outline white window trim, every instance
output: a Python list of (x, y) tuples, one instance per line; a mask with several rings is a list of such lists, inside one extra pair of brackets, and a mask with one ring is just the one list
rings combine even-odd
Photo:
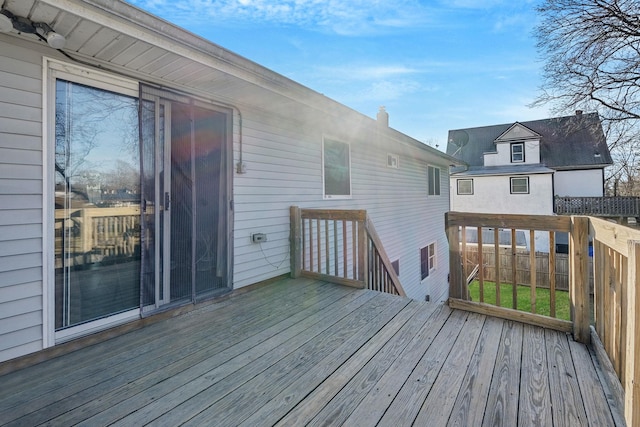
[(140, 314), (139, 309), (80, 325), (67, 331), (55, 332), (55, 291), (54, 250), (55, 240), (54, 231), (55, 213), (53, 208), (55, 187), (55, 120), (51, 120), (51, 115), (55, 113), (56, 79), (59, 78), (92, 87), (138, 98), (139, 94), (139, 82), (129, 79), (47, 57), (43, 57), (42, 100), (43, 109), (42, 116), (43, 162), (43, 235), (43, 320), (42, 324), (43, 340), (43, 348), (47, 348), (76, 336), (89, 333), (96, 328), (102, 328), (108, 325), (120, 323), (126, 319), (139, 318)]
[[(420, 263), (420, 270), (421, 282), (426, 282), (432, 274), (436, 270), (437, 266), (437, 242), (432, 242), (424, 246), (421, 246), (419, 251)], [(427, 255), (428, 273), (426, 277), (422, 277), (422, 250), (426, 249)], [(433, 252), (429, 249), (433, 246)], [(433, 263), (430, 262), (433, 258)]]
[[(519, 194), (517, 195), (524, 194), (530, 194), (530, 180), (528, 176), (522, 176), (520, 177), (510, 177), (510, 194)], [(513, 188), (513, 180), (515, 180), (516, 179), (522, 179), (526, 180), (527, 187), (526, 192), (519, 191), (514, 193)]]
[[(511, 163), (524, 163), (525, 161), (525, 146), (524, 142), (518, 142), (516, 143), (511, 143), (510, 146), (510, 153)], [(514, 160), (514, 153), (513, 148), (516, 146), (521, 146), (522, 148), (522, 152), (516, 154), (520, 154), (523, 158), (520, 160)]]
[[(441, 173), (442, 171), (440, 167), (434, 165), (428, 164), (427, 167), (427, 193), (428, 197), (437, 197), (441, 196), (442, 192), (442, 188), (441, 181), (442, 180)], [(429, 194), (430, 190), (429, 186), (430, 182), (430, 179), (429, 170), (431, 168), (438, 170), (438, 180), (433, 182), (437, 182), (437, 193), (431, 194)]]
[[(437, 243), (433, 242), (426, 247), (431, 248), (432, 245), (433, 247), (433, 251), (432, 253), (430, 249), (428, 249), (428, 254), (429, 272), (430, 274), (436, 270), (437, 266)], [(433, 263), (431, 263), (432, 258), (433, 259)]]
[[(348, 199), (352, 199), (353, 192), (352, 189), (352, 161), (351, 144), (347, 142), (340, 138), (336, 138), (328, 135), (324, 135), (322, 140), (321, 149), (321, 159), (322, 191), (323, 199), (328, 200)], [(349, 162), (349, 195), (327, 195), (325, 185), (325, 150), (324, 148), (325, 140), (329, 140), (341, 143), (346, 144), (348, 148)]]

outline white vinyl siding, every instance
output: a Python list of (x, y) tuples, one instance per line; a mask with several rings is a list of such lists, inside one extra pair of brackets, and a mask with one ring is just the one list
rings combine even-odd
[[(428, 289), (420, 283), (419, 249), (426, 242), (436, 242), (440, 266), (449, 265), (443, 215), (449, 208), (448, 176), (440, 172), (437, 184), (442, 197), (429, 197), (425, 180), (430, 165), (446, 172), (449, 162), (438, 155), (393, 139), (378, 140), (376, 123), (345, 108), (338, 117), (318, 109), (309, 114), (278, 114), (239, 102), (242, 115), (242, 157), (247, 171), (243, 174), (233, 173), (233, 287), (238, 288), (289, 273), (289, 208), (294, 204), (303, 208), (366, 209), (391, 259), (402, 259), (401, 280), (409, 297), (423, 300)], [(42, 56), (57, 54), (43, 45), (21, 41), (12, 36), (0, 35), (0, 362), (42, 349), (47, 342), (43, 334), (43, 310), (52, 306), (53, 294), (43, 294), (46, 278), (42, 263), (43, 247), (52, 244), (43, 234), (43, 209)], [(323, 199), (322, 140), (326, 132), (350, 145), (351, 199)], [(442, 301), (448, 296), (447, 269), (439, 268), (426, 280), (432, 301)], [(240, 158), (239, 113), (233, 110), (233, 166)], [(251, 243), (250, 235), (257, 232), (267, 234), (267, 241), (261, 244)], [(390, 148), (398, 158), (398, 169), (386, 167)], [(216, 92), (209, 95), (215, 100)], [(231, 92), (228, 99), (235, 99)]]
[(0, 37), (0, 362), (23, 354), (41, 349), (43, 345), (42, 322), (43, 313), (42, 286), (42, 140), (42, 96), (42, 60), (40, 54), (8, 42), (7, 37)]
[[(437, 161), (436, 156), (428, 157), (422, 150), (391, 141), (399, 158), (399, 169), (387, 168), (387, 152), (372, 145), (372, 129), (365, 130), (358, 116), (339, 125), (329, 117), (322, 119), (315, 117), (307, 123), (299, 122), (290, 117), (279, 117), (275, 120), (263, 111), (245, 110), (243, 114), (243, 160), (246, 165), (246, 174), (234, 174), (234, 287), (241, 287), (289, 272), (289, 207), (295, 205), (305, 208), (350, 209), (366, 209), (391, 259), (403, 259), (400, 278), (409, 297), (424, 300), (426, 289), (420, 285), (420, 260), (416, 250), (426, 241), (437, 241), (438, 258), (447, 263), (449, 253), (440, 250), (447, 247), (444, 231), (444, 213), (449, 209), (448, 185), (442, 185), (442, 180), (448, 181), (448, 176), (440, 177), (439, 185), (443, 197), (427, 199), (425, 180), (428, 165)], [(333, 138), (349, 143), (351, 152), (352, 199), (323, 200), (322, 165), (319, 160), (322, 154), (322, 136), (325, 129), (331, 129)], [(430, 276), (432, 301), (444, 299), (448, 290), (446, 269), (439, 269)], [(258, 232), (267, 234), (268, 240), (260, 245), (251, 243), (250, 234)], [(356, 140), (349, 140), (347, 135), (361, 134)], [(446, 168), (446, 160), (441, 160), (440, 168)], [(235, 163), (239, 157), (236, 143)]]

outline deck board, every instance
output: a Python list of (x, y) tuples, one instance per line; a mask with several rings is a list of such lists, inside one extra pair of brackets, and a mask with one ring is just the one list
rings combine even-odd
[[(345, 421), (345, 425), (376, 425), (380, 420), (405, 383), (407, 379), (413, 371), (417, 363), (431, 345), (452, 312), (446, 305), (438, 305), (435, 309), (433, 314), (423, 326), (417, 329), (414, 337), (411, 342), (378, 381)], [(287, 415), (287, 419), (290, 417), (291, 413)], [(288, 424), (292, 426), (301, 424)]]
[(434, 425), (611, 425), (622, 417), (611, 410), (587, 347), (576, 343), (566, 334), (450, 308), (446, 306), (310, 280), (283, 279), (269, 285), (233, 295), (197, 309), (0, 377), (0, 425), (187, 425), (246, 426), (269, 425), (376, 425), (385, 426)]
[(520, 384), (521, 360), (523, 336), (523, 325), (512, 321), (507, 321), (504, 325), (493, 373), (485, 415), (483, 419), (483, 426), (516, 426), (518, 422), (518, 401), (520, 393)]
[(473, 357), (467, 369), (454, 406), (449, 418), (447, 425), (458, 426), (475, 426), (481, 424), (484, 416), (492, 377), (492, 373), (494, 368), (504, 321), (494, 318), (487, 318), (483, 329), (477, 343)]
[[(146, 403), (165, 395), (189, 381), (204, 375), (221, 375), (229, 365), (229, 361), (233, 360), (234, 366), (243, 366), (256, 357), (257, 352), (249, 352), (255, 347), (261, 345), (260, 349), (265, 352), (277, 347), (282, 341), (287, 339), (296, 330), (288, 328), (308, 319), (320, 309), (328, 307), (332, 304), (337, 304), (337, 308), (325, 312), (330, 315), (358, 296), (354, 293), (345, 293), (343, 288), (340, 292), (330, 292), (313, 307), (308, 307), (293, 315), (290, 310), (279, 311), (277, 308), (269, 313), (270, 320), (265, 316), (261, 330), (251, 323), (240, 329), (243, 324), (242, 318), (237, 315), (238, 328), (232, 330), (234, 340), (227, 339), (225, 348), (218, 345), (216, 336), (211, 333), (210, 338), (215, 340), (212, 345), (199, 352), (182, 358), (162, 367), (155, 366), (156, 370), (129, 383), (125, 387), (115, 388), (102, 399), (89, 401), (79, 410), (73, 411), (73, 417), (69, 414), (56, 419), (62, 424), (70, 425), (83, 420), (82, 416), (87, 414), (94, 415), (99, 414), (96, 418), (102, 421), (107, 420), (114, 421), (140, 408)], [(249, 306), (245, 311), (250, 319), (259, 319), (265, 312), (255, 311)], [(145, 392), (146, 398), (142, 399), (136, 394)], [(285, 303), (295, 303), (295, 300), (286, 300)], [(97, 421), (92, 417), (87, 424)], [(184, 335), (189, 335), (189, 330), (184, 330)], [(218, 368), (214, 373), (209, 371)]]
[(552, 403), (552, 412), (554, 425), (561, 426), (581, 426), (588, 425), (583, 399), (581, 395), (569, 348), (567, 335), (553, 331), (545, 330), (545, 340), (547, 347), (550, 392)]
[[(321, 386), (315, 389), (313, 396), (306, 400), (305, 404), (296, 409), (297, 418), (288, 417), (288, 425), (316, 425), (343, 424), (346, 419), (367, 395), (390, 366), (402, 353), (415, 336), (417, 330), (423, 327), (435, 309), (435, 305), (414, 302), (401, 314), (410, 314), (411, 318), (405, 319), (399, 315), (392, 324), (397, 333), (376, 342), (374, 346), (367, 346), (366, 351), (361, 351), (346, 364), (341, 367), (340, 372), (323, 382)], [(255, 417), (253, 421), (257, 422), (261, 418)], [(305, 413), (308, 418), (300, 417)]]
[(383, 425), (408, 425), (412, 424), (438, 375), (466, 321), (468, 314), (460, 311), (454, 311), (449, 318), (431, 345), (420, 360), (411, 374), (407, 379), (398, 394), (385, 413), (380, 422)]
[(528, 325), (524, 325), (523, 350), (520, 387), (523, 391), (520, 396), (519, 411), (519, 425), (523, 426), (538, 425), (552, 425), (551, 401), (548, 372), (543, 367), (547, 366), (547, 356), (544, 338), (544, 330)]
[(606, 396), (604, 390), (600, 386), (599, 379), (588, 350), (585, 345), (569, 340), (569, 344), (583, 400), (585, 409), (590, 426), (596, 427), (597, 426), (614, 425), (612, 414), (609, 410)]
[(470, 363), (478, 339), (481, 334), (486, 317), (472, 312), (467, 319), (466, 325), (462, 329), (434, 384), (423, 404), (414, 422), (417, 425), (446, 425), (454, 405), (466, 371)]

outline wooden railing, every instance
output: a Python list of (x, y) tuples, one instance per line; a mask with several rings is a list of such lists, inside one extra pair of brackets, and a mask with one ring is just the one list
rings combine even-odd
[(620, 197), (556, 197), (554, 203), (554, 212), (560, 215), (583, 215), (599, 217), (640, 217), (640, 197), (629, 197), (624, 196)]
[(62, 245), (61, 240), (65, 240), (64, 246), (69, 253), (80, 255), (68, 258), (67, 262), (71, 262), (75, 265), (82, 263), (91, 263), (93, 255), (100, 251), (100, 256), (117, 257), (127, 257), (133, 255), (140, 243), (139, 231), (140, 217), (140, 210), (138, 206), (128, 207), (100, 208), (91, 207), (87, 208), (74, 208), (70, 210), (56, 210), (55, 212), (56, 264), (60, 267), (58, 259), (61, 255)]
[[(587, 241), (588, 223), (578, 220), (576, 224), (571, 217), (551, 216), (497, 215), (450, 212), (445, 216), (450, 249), (450, 306), (518, 320), (536, 325), (574, 333), (579, 341), (588, 341), (589, 333), (588, 313), (589, 295), (587, 268), (588, 252)], [(581, 287), (582, 282), (573, 274), (570, 280), (570, 291), (576, 295), (573, 311), (575, 322), (556, 318), (555, 243), (555, 233), (577, 231), (578, 227), (582, 227), (584, 231), (574, 234), (583, 238), (571, 247), (574, 252), (580, 250), (580, 261), (586, 263), (583, 267), (587, 286)], [(537, 314), (537, 269), (530, 269), (528, 286), (529, 290), (530, 312), (524, 312), (518, 305), (518, 284), (522, 284), (517, 275), (517, 267), (516, 230), (523, 230), (527, 233), (529, 240), (530, 265), (536, 265), (536, 250), (544, 250), (549, 252), (549, 316)], [(509, 278), (501, 267), (499, 258), (494, 257), (495, 285), (495, 305), (487, 305), (484, 297), (485, 289), (485, 260), (483, 255), (482, 228), (492, 228), (496, 234), (501, 230), (510, 230), (512, 236), (511, 243), (511, 265)], [(478, 262), (479, 268), (477, 276), (480, 294), (479, 302), (470, 301), (466, 273), (463, 267), (463, 255), (466, 251), (466, 231), (468, 227), (478, 227)], [(546, 248), (535, 248), (536, 234), (547, 233), (549, 243)], [(510, 302), (505, 301), (501, 294), (501, 284), (510, 284)], [(499, 239), (495, 238), (493, 245), (493, 252), (500, 252)]]
[[(640, 231), (597, 218), (590, 217), (503, 215), (493, 215), (451, 212), (446, 215), (446, 225), (450, 248), (450, 305), (455, 308), (464, 309), (565, 331), (572, 331), (576, 341), (593, 344), (603, 366), (610, 366), (611, 376), (615, 381), (610, 382), (612, 392), (620, 403), (624, 402), (626, 423), (630, 426), (640, 425)], [(514, 286), (512, 308), (501, 308), (498, 289), (496, 306), (480, 302), (469, 301), (463, 258), (466, 242), (465, 232), (468, 227), (503, 229), (511, 229), (513, 237), (516, 230), (528, 230), (532, 246), (535, 241), (535, 233), (549, 232), (550, 271), (554, 262), (554, 232), (569, 232), (569, 257), (571, 322), (535, 314), (536, 298), (535, 268), (529, 285), (532, 313), (523, 313), (517, 305)], [(593, 245), (593, 313), (590, 309), (589, 281), (589, 240)], [(484, 278), (482, 274), (483, 268), (478, 269), (481, 294)], [(479, 241), (479, 264), (483, 266), (481, 241)], [(555, 306), (554, 292), (551, 292), (551, 307)], [(550, 289), (555, 291), (555, 283), (551, 278)], [(503, 279), (499, 273), (495, 281), (499, 284)], [(590, 326), (592, 312), (594, 327)], [(514, 263), (516, 250), (512, 248)], [(533, 245), (530, 253), (536, 252)], [(480, 228), (477, 235), (482, 235)]]
[(398, 295), (405, 296), (405, 293), (368, 215), (365, 210), (337, 210), (303, 209), (293, 205), (290, 210), (291, 218), (291, 273), (293, 277), (311, 277), (355, 287), (365, 288)]
[(626, 424), (632, 426), (640, 425), (640, 231), (597, 218), (590, 218), (590, 233), (594, 246), (594, 311), (595, 327), (594, 340), (599, 342), (611, 363), (613, 369), (622, 386), (621, 390), (617, 391), (618, 399), (624, 401)]

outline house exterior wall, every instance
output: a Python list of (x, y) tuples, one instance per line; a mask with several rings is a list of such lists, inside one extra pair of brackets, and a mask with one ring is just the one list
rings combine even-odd
[[(298, 120), (290, 117), (269, 117), (259, 112), (243, 111), (243, 158), (248, 173), (234, 176), (235, 233), (234, 254), (235, 260), (234, 287), (240, 287), (289, 272), (289, 207), (294, 204), (304, 208), (345, 209), (366, 209), (369, 214), (391, 260), (400, 259), (400, 279), (409, 297), (423, 300), (428, 293), (432, 300), (444, 300), (448, 292), (448, 247), (444, 230), (444, 213), (449, 209), (448, 178), (448, 165), (445, 161), (427, 157), (422, 150), (398, 144), (397, 148), (381, 149), (374, 143), (376, 135), (365, 128), (365, 123), (341, 123), (329, 117)], [(322, 143), (323, 135), (351, 145), (352, 197), (348, 199), (324, 199), (322, 181)], [(437, 270), (421, 283), (420, 278), (420, 248), (435, 242), (438, 251)], [(441, 168), (440, 180), (441, 194), (437, 196), (427, 196), (427, 165), (434, 165)], [(250, 235), (258, 232), (267, 234), (267, 241), (260, 244), (251, 243)], [(387, 154), (399, 155), (399, 168), (387, 168)]]
[(556, 196), (587, 197), (604, 197), (604, 192), (603, 173), (602, 169), (590, 169), (586, 170), (556, 171), (554, 175), (554, 192)]
[[(484, 213), (520, 214), (541, 215), (553, 215), (553, 189), (552, 174), (529, 174), (529, 194), (510, 194), (510, 177), (521, 177), (525, 175), (493, 176), (451, 176), (451, 192), (452, 196), (451, 209), (454, 211)], [(473, 187), (474, 191), (472, 195), (457, 195), (457, 179), (473, 179)]]
[(40, 53), (23, 45), (9, 42), (9, 38), (0, 35), (0, 361), (41, 349), (43, 345), (42, 320), (43, 316), (42, 221), (43, 196), (42, 141), (42, 61)]
[[(360, 116), (360, 121), (325, 114), (314, 117), (283, 117), (258, 109), (240, 106), (242, 112), (243, 152), (246, 174), (233, 174), (234, 221), (233, 226), (233, 288), (239, 288), (289, 272), (289, 206), (296, 205), (305, 208), (367, 209), (391, 259), (400, 261), (400, 278), (409, 297), (423, 300), (428, 294), (432, 301), (443, 301), (448, 295), (448, 247), (444, 229), (444, 213), (449, 209), (448, 161), (417, 148), (392, 140), (376, 145), (375, 123)], [(52, 304), (53, 284), (47, 282), (43, 264), (49, 242), (43, 221), (47, 208), (45, 204), (43, 159), (46, 155), (43, 146), (43, 57), (52, 54), (51, 49), (0, 34), (0, 362), (53, 345), (51, 326), (46, 320)], [(326, 136), (351, 144), (352, 198), (343, 200), (324, 200), (322, 187), (322, 139)], [(424, 281), (420, 281), (420, 248), (436, 242), (437, 257), (436, 268)], [(428, 165), (441, 167), (439, 196), (427, 196), (427, 169)], [(234, 164), (240, 159), (237, 111), (234, 115)], [(386, 168), (388, 153), (399, 155), (399, 169)], [(260, 244), (251, 243), (250, 236), (254, 231), (267, 234), (267, 241)]]
[[(496, 143), (496, 152), (492, 153), (484, 153), (484, 166), (499, 166), (512, 164), (511, 159), (511, 143)], [(521, 162), (517, 164), (536, 164), (540, 163), (540, 147), (539, 140), (530, 140), (524, 142), (525, 156), (524, 162)]]

